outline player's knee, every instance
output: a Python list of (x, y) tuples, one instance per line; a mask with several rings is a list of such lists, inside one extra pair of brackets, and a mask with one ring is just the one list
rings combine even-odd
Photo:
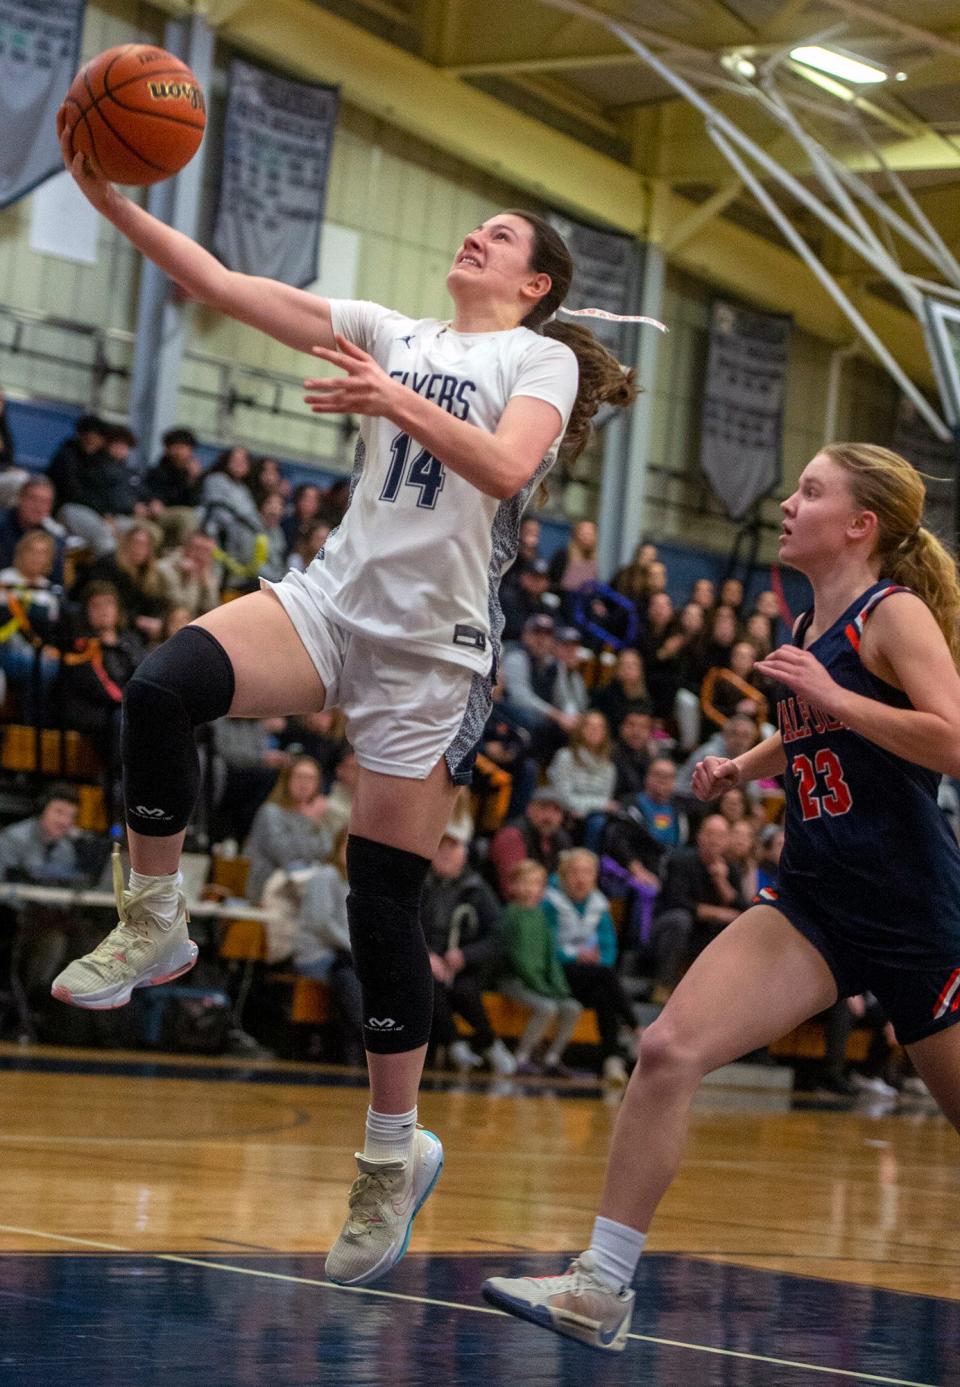
[(234, 672), (229, 657), (219, 641), (203, 628), (188, 625), (148, 655), (128, 683), (124, 698), (124, 720), (132, 735), (144, 731), (155, 735), (158, 728), (172, 725), (193, 728), (225, 715), (229, 710), (234, 694)]
[(704, 1072), (702, 1059), (694, 1036), (688, 1034), (686, 1027), (679, 1025), (665, 1013), (644, 1030), (640, 1047), (640, 1068), (643, 1079), (672, 1086), (685, 1080), (699, 1081)]

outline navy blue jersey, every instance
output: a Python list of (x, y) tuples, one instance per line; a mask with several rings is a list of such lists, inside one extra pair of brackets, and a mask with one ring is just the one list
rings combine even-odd
[[(825, 930), (864, 957), (914, 970), (940, 965), (946, 957), (959, 963), (957, 942), (960, 937), (960, 849), (936, 798), (940, 776), (880, 747), (781, 686), (777, 701), (778, 723), (787, 759), (785, 843), (780, 868), (780, 890), (814, 907)], [(860, 635), (872, 611), (887, 595), (907, 590), (882, 579), (858, 598), (832, 626), (807, 647), (840, 686), (896, 708), (912, 707), (906, 694), (868, 671), (859, 657)], [(801, 619), (794, 642), (803, 648), (813, 612)]]

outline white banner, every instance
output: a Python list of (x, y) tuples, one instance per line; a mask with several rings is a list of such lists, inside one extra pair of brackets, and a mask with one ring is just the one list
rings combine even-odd
[(720, 300), (713, 301), (701, 439), (701, 465), (716, 494), (733, 519), (742, 519), (756, 501), (770, 492), (781, 481), (783, 412), (791, 323), (787, 316), (757, 313)]
[(222, 180), (213, 249), (230, 269), (272, 278), (297, 287), (307, 287), (315, 278), (328, 172), (338, 105), (338, 92), (335, 88), (291, 81), (236, 59), (231, 65)]
[(55, 116), (78, 68), (85, 0), (0, 0), (0, 208), (13, 203), (64, 167), (55, 128)]

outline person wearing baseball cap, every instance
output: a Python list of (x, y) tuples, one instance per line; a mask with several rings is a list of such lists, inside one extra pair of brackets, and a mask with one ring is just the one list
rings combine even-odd
[(520, 639), (527, 619), (535, 615), (549, 615), (550, 582), (547, 562), (539, 557), (519, 567), (516, 577), (509, 583), (501, 583), (500, 600), (504, 618), (503, 641), (516, 641)]
[(561, 625), (554, 631), (554, 645), (558, 667), (552, 701), (562, 711), (580, 717), (588, 709), (589, 695), (580, 669), (581, 657), (581, 633), (575, 626)]
[(560, 708), (555, 701), (555, 688), (559, 666), (553, 640), (555, 625), (552, 618), (545, 614), (533, 614), (525, 620), (520, 644), (505, 646), (502, 667), (505, 695), (501, 705), (503, 713), (516, 725), (524, 728), (531, 733), (531, 755), (540, 762), (548, 761), (578, 723), (578, 715)]

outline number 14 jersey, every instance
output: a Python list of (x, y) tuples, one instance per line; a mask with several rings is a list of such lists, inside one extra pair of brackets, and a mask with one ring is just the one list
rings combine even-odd
[[(960, 849), (937, 799), (940, 776), (880, 747), (781, 686), (777, 704), (778, 723), (787, 759), (785, 843), (780, 866), (780, 890), (816, 900), (824, 922), (871, 955), (881, 945), (885, 958), (894, 953), (918, 966), (927, 955), (940, 957), (944, 940), (955, 942), (960, 921)], [(859, 649), (863, 627), (881, 600), (905, 589), (882, 580), (863, 593), (832, 626), (807, 647), (840, 686), (898, 708), (912, 707), (907, 695), (870, 672), (860, 660)], [(800, 621), (795, 642), (802, 647), (814, 614), (811, 610)]]
[(524, 328), (466, 335), (435, 319), (415, 320), (369, 302), (331, 300), (333, 329), (373, 356), (384, 371), (459, 420), (493, 434), (511, 397), (532, 396), (554, 405), (559, 415), (557, 436), (530, 482), (515, 496), (501, 502), (470, 484), (386, 418), (363, 418), (349, 510), (304, 575), (322, 608), (341, 626), (487, 674), (502, 628), (498, 597), (500, 576), (517, 552), (520, 519), (530, 493), (553, 463), (576, 396), (579, 369), (573, 352), (564, 344)]

